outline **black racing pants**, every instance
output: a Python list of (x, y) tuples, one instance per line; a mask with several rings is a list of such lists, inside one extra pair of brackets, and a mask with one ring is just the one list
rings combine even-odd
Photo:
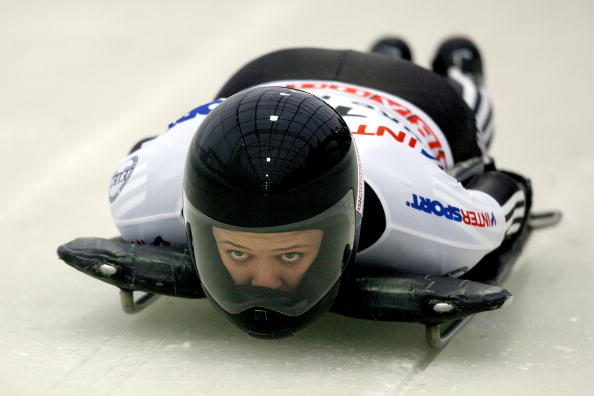
[(455, 162), (482, 155), (477, 143), (475, 116), (447, 79), (407, 61), (388, 57), (384, 55), (347, 50), (332, 50), (308, 48), (299, 48), (276, 51), (258, 58), (247, 64), (232, 76), (218, 93), (217, 98), (229, 96), (246, 88), (263, 83), (278, 80), (299, 80), (304, 79), (329, 80), (356, 84), (361, 86), (380, 90), (400, 97), (416, 105), (431, 117), (441, 129), (448, 140)]

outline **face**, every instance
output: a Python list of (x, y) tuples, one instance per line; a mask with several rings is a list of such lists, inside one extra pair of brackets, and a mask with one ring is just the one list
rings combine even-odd
[(257, 286), (284, 291), (292, 291), (298, 286), (303, 276), (318, 255), (323, 235), (322, 230), (310, 230), (276, 233), (257, 233), (234, 231), (213, 227), (213, 234), (216, 241), (218, 250), (224, 264), (236, 284)]

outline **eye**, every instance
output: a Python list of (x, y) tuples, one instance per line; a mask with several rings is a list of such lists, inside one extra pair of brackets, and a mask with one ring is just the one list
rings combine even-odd
[(227, 251), (227, 253), (230, 257), (233, 260), (237, 262), (242, 263), (248, 260), (250, 256), (250, 255), (244, 252), (236, 250), (231, 250)]
[(281, 261), (286, 264), (294, 264), (298, 262), (303, 256), (304, 255), (303, 253), (295, 252), (289, 252), (282, 254), (279, 256)]

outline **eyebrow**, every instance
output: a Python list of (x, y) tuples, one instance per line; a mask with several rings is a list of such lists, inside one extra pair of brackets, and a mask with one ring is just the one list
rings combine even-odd
[(218, 243), (223, 243), (231, 245), (235, 247), (236, 247), (247, 250), (253, 250), (249, 248), (241, 245), (239, 244), (233, 243), (235, 242), (228, 241), (224, 240), (226, 241), (221, 241)]
[[(274, 251), (287, 251), (295, 249), (304, 248), (308, 248), (312, 246), (308, 244), (296, 244), (298, 245), (294, 245), (286, 247), (274, 249), (271, 250)], [(218, 242), (224, 244), (228, 244), (233, 246), (239, 248), (252, 251), (252, 249), (248, 247), (239, 244), (226, 240)]]
[(300, 245), (293, 245), (288, 247), (273, 249), (271, 250), (275, 251), (285, 251), (295, 249), (311, 247), (311, 245), (306, 244), (302, 244)]

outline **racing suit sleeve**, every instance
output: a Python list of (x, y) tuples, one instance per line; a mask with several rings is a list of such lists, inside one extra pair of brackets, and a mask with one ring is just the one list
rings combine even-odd
[[(465, 273), (487, 254), (500, 246), (506, 237), (513, 237), (525, 219), (528, 207), (527, 192), (529, 184), (519, 176), (500, 171), (487, 172), (474, 177), (464, 184), (438, 167), (436, 163), (425, 158), (410, 150), (398, 150), (398, 155), (393, 155), (395, 148), (377, 144), (372, 152), (379, 160), (366, 162), (366, 182), (375, 192), (381, 205), (385, 222), (384, 230), (379, 238), (357, 254), (357, 261), (360, 265), (389, 268), (398, 272), (441, 275)], [(394, 172), (394, 168), (406, 171)], [(391, 161), (389, 166), (384, 165), (386, 161)], [(369, 231), (362, 227), (361, 233)], [(384, 156), (391, 153), (392, 157)]]

